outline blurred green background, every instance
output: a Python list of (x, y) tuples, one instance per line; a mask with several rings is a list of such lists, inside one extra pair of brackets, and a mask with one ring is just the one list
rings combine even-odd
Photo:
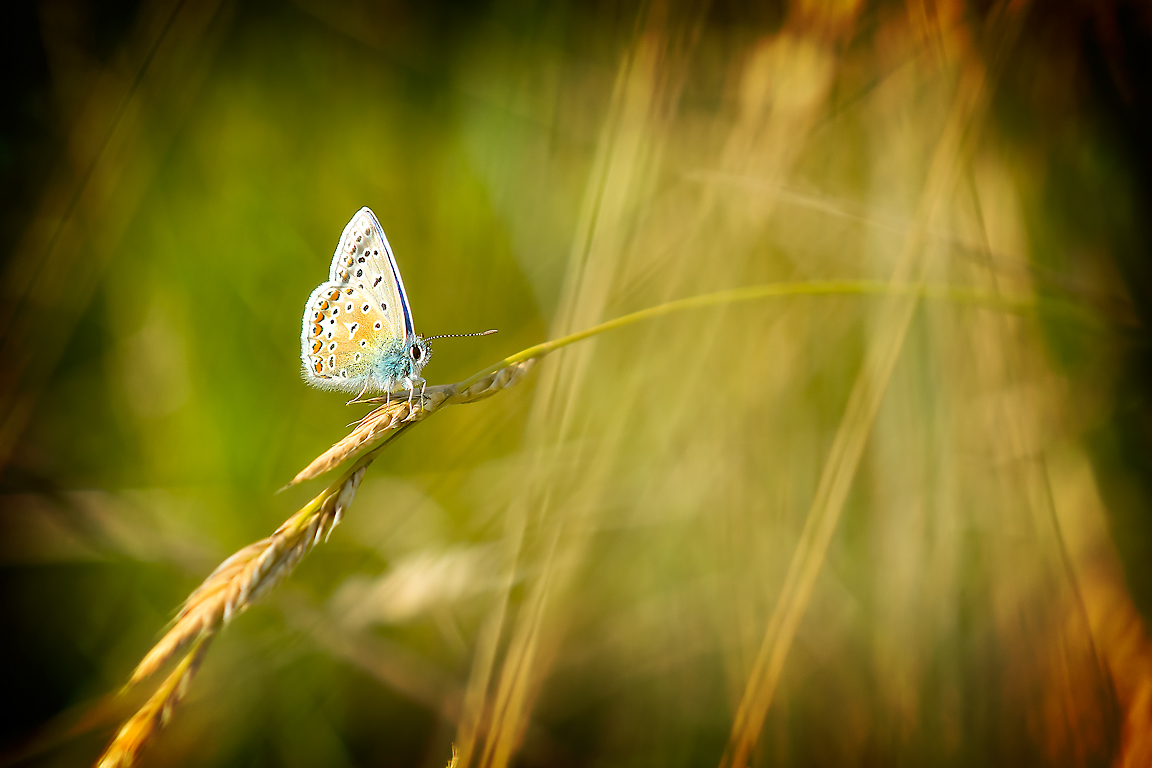
[[(325, 277), (340, 230), (361, 205), (373, 207), (394, 248), (422, 335), (501, 329), (493, 338), (439, 341), (425, 377), (446, 384), (534, 343), (673, 298), (772, 281), (909, 277), (1077, 306), (1076, 313), (1016, 315), (942, 300), (922, 301), (905, 329), (893, 318), (904, 304), (860, 296), (800, 297), (692, 312), (629, 328), (546, 358), (526, 383), (413, 428), (373, 464), (346, 519), (276, 593), (229, 625), (142, 765), (443, 766), (461, 739), (474, 746), (471, 766), (717, 766), (795, 551), (816, 551), (821, 566), (751, 759), (751, 765), (1146, 765), (1152, 758), (1152, 652), (1144, 619), (1152, 609), (1152, 402), (1148, 337), (1152, 14), (1145, 3), (792, 2), (445, 3), (42, 0), (4, 8), (0, 326), (0, 643), (5, 663), (0, 765), (88, 765), (148, 691), (114, 696), (186, 595), (228, 554), (268, 534), (318, 489), (277, 490), (364, 412), (301, 382), (298, 337), (305, 298)], [(829, 476), (849, 483), (826, 555), (801, 534)], [(875, 416), (853, 412), (852, 392), (865, 385), (884, 393)], [(837, 435), (862, 441), (860, 461), (835, 469)], [(865, 362), (885, 348), (899, 353), (889, 376)]]

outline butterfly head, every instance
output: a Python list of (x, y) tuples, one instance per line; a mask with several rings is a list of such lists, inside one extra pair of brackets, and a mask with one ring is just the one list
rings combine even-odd
[[(430, 359), (432, 352), (430, 342), (415, 334), (402, 342), (398, 340), (387, 345), (375, 363), (373, 373), (376, 381), (402, 383), (406, 387), (415, 382), (422, 382), (421, 371)], [(381, 388), (391, 390), (391, 386), (386, 384)]]
[(407, 376), (412, 379), (418, 379), (421, 369), (426, 365), (432, 354), (432, 350), (430, 342), (419, 336), (414, 336), (409, 341), (406, 351), (406, 358), (409, 371)]

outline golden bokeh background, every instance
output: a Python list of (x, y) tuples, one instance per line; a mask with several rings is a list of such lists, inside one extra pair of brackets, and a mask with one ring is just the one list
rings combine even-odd
[(887, 2), (405, 3), (238, 0), (43, 0), (6, 9), (0, 327), (0, 643), (6, 663), (0, 766), (87, 766), (148, 692), (116, 693), (185, 597), (228, 554), (269, 533), (317, 489), (277, 490), (364, 412), (300, 381), (299, 318), (348, 218), (368, 204), (391, 239), (423, 335), (501, 329), (496, 337), (439, 341), (425, 377), (446, 384), (529, 345), (675, 298), (780, 281), (875, 280), (962, 288), (981, 300), (895, 295), (794, 296), (684, 312), (602, 335), (543, 359), (525, 383), (412, 428), (373, 463), (345, 520), (282, 586), (221, 633), (173, 720), (140, 758), (146, 766), (444, 766), (457, 744), (461, 767), (969, 765), (1147, 766), (1152, 760), (1152, 653), (1145, 621), (1152, 608), (1152, 369), (1148, 334), (1152, 12), (1143, 2)]

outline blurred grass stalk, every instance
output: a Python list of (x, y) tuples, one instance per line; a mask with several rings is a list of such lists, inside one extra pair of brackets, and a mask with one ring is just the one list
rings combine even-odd
[[(735, 717), (722, 768), (746, 768), (760, 734), (793, 639), (808, 604), (897, 361), (902, 352), (917, 306), (914, 297), (894, 303), (887, 315), (879, 319), (862, 372), (858, 374), (824, 468), (798, 544)], [(971, 62), (961, 72), (949, 116), (934, 152), (913, 226), (905, 238), (893, 275), (893, 282), (915, 281), (922, 284), (929, 269), (924, 233), (938, 226), (937, 218), (970, 158), (987, 112), (988, 88), (992, 87), (982, 62)], [(993, 10), (984, 37), (1003, 36), (1008, 40), (993, 48), (1010, 46), (1024, 10), (1019, 3), (1006, 20), (1002, 17), (1009, 3)], [(1013, 32), (1005, 34), (995, 26), (1009, 26)]]
[[(938, 535), (999, 509), (1005, 529), (988, 528), (997, 632), (1004, 654), (1018, 662), (988, 690), (966, 688), (956, 670), (940, 671), (957, 691), (1001, 697), (998, 711), (1014, 713), (1002, 726), (1055, 762), (1089, 763), (1108, 753), (1117, 723), (1107, 701), (1110, 676), (1132, 672), (1132, 652), (1095, 638), (1053, 514), (1045, 455), (1053, 444), (1036, 433), (1039, 402), (1014, 396), (1023, 387), (1040, 389), (1045, 404), (1060, 398), (1037, 324), (976, 313), (968, 323), (944, 308), (923, 309), (923, 337), (912, 353), (905, 349), (920, 304), (911, 297), (882, 303), (868, 322), (870, 340), (794, 549), (786, 502), (774, 518), (764, 492), (776, 486), (804, 499), (804, 480), (765, 472), (780, 455), (765, 445), (738, 459), (750, 439), (801, 449), (803, 430), (778, 411), (808, 407), (799, 380), (820, 359), (822, 343), (852, 357), (828, 315), (798, 309), (777, 320), (779, 332), (721, 322), (725, 313), (645, 334), (614, 356), (588, 344), (547, 369), (535, 394), (527, 437), (528, 469), (507, 509), (508, 576), (479, 639), (459, 733), (460, 765), (505, 768), (521, 747), (540, 692), (577, 641), (565, 636), (577, 627), (584, 643), (606, 629), (596, 619), (593, 571), (605, 563), (592, 545), (634, 465), (675, 465), (684, 450), (701, 463), (680, 468), (713, 490), (688, 495), (713, 513), (704, 525), (732, 536), (689, 548), (698, 559), (718, 564), (735, 561), (738, 578), (714, 610), (738, 643), (726, 656), (739, 703), (722, 767), (742, 768), (752, 760), (760, 738), (788, 653), (810, 604), (868, 444), (875, 452), (859, 511), (874, 509), (877, 546), (886, 538), (899, 567), (888, 576), (883, 560), (870, 560), (863, 589), (875, 603), (877, 666), (890, 671), (873, 695), (894, 710), (896, 732), (961, 728), (959, 711), (919, 712), (917, 698), (933, 644), (958, 629), (946, 612), (964, 604), (963, 541)], [(853, 34), (859, 3), (795, 3), (782, 29), (750, 46), (739, 81), (739, 105), (715, 175), (698, 189), (666, 182), (691, 161), (692, 122), (679, 111), (685, 68), (701, 29), (691, 8), (652, 3), (620, 69), (553, 330), (555, 336), (598, 321), (616, 301), (674, 296), (686, 286), (742, 283), (764, 266), (757, 238), (769, 237), (782, 253), (802, 253), (818, 231), (796, 227), (768, 237), (767, 223), (785, 226), (774, 191), (826, 170), (815, 156), (832, 142), (826, 122), (839, 47)], [(1010, 173), (980, 136), (997, 75), (1028, 6), (1004, 1), (990, 9), (984, 29), (965, 27), (958, 4), (909, 5), (911, 30), (890, 19), (900, 52), (876, 50), (880, 58), (906, 57), (899, 70), (877, 84), (874, 110), (843, 132), (862, 131), (878, 166), (867, 190), (874, 210), (887, 210), (911, 194), (919, 202), (892, 260), (891, 238), (864, 238), (863, 261), (917, 286), (940, 274), (993, 291), (1032, 293)], [(1124, 694), (1122, 764), (1143, 764), (1152, 742), (1137, 725), (1150, 706), (1141, 695)], [(791, 560), (766, 629), (755, 630), (762, 590), (778, 580), (775, 564)], [(975, 262), (956, 260), (933, 234), (943, 229), (979, 243)], [(836, 753), (849, 761), (865, 754), (869, 725), (838, 733)], [(763, 194), (727, 197), (719, 182), (733, 176), (751, 180)], [(1022, 525), (1034, 550), (1023, 557), (997, 537)], [(670, 494), (652, 486), (633, 499), (640, 510), (675, 502)], [(640, 636), (635, 643), (656, 655), (691, 639)], [(839, 705), (867, 724), (871, 695)], [(974, 470), (964, 451), (1013, 459)], [(560, 461), (555, 447), (586, 442), (596, 449)], [(995, 420), (968, 421), (988, 398), (999, 402)], [(1147, 691), (1147, 643), (1141, 639), (1138, 685)], [(1019, 626), (1009, 619), (1015, 609), (1037, 615), (1038, 627)], [(703, 378), (715, 385), (709, 401), (690, 396)], [(517, 605), (511, 590), (525, 572), (533, 575)], [(883, 402), (899, 402), (909, 412), (882, 418)], [(859, 269), (847, 248), (832, 270)], [(924, 374), (945, 384), (932, 392), (915, 386)], [(643, 350), (642, 372), (625, 370), (637, 350)], [(942, 432), (933, 445), (915, 437), (926, 428)], [(760, 413), (755, 438), (742, 421)], [(939, 517), (932, 524), (921, 517), (927, 504)], [(673, 145), (686, 157), (665, 156)]]
[[(0, 353), (15, 362), (0, 373), (0, 460), (6, 460), (31, 415), (43, 388), (27, 383), (41, 381), (53, 370), (103, 277), (105, 269), (123, 243), (124, 236), (154, 180), (160, 160), (192, 106), (209, 71), (226, 27), (219, 18), (230, 10), (227, 1), (172, 2), (168, 0), (150, 0), (141, 4), (135, 29), (121, 52), (105, 69), (89, 72), (78, 69), (56, 73), (61, 83), (77, 93), (59, 94), (71, 120), (66, 149), (56, 167), (49, 169), (46, 190), (0, 280), (8, 298), (0, 309)], [(88, 66), (84, 58), (64, 58), (58, 64)], [(47, 313), (56, 320), (44, 325), (36, 319)]]

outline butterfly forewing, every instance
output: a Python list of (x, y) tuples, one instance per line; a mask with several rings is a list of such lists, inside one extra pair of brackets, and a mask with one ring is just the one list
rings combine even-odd
[(406, 339), (415, 335), (410, 308), (402, 280), (389, 244), (375, 216), (369, 208), (364, 207), (356, 214), (345, 228), (331, 268), (330, 281), (344, 280), (372, 294), (378, 307), (383, 311), (395, 333)]

